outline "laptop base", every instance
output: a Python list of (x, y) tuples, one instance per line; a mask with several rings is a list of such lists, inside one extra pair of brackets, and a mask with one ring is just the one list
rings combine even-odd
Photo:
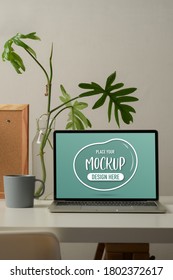
[(165, 213), (166, 211), (165, 207), (159, 202), (156, 202), (156, 206), (136, 206), (138, 205), (131, 206), (127, 205), (129, 206), (106, 206), (92, 205), (94, 206), (80, 205), (58, 205), (58, 204), (55, 200), (49, 207), (49, 211), (53, 213)]

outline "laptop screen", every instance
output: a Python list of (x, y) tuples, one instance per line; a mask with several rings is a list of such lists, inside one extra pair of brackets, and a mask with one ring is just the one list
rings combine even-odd
[(94, 131), (54, 131), (54, 198), (63, 200), (68, 199), (76, 199), (81, 200), (85, 199), (112, 200), (132, 200), (130, 199), (142, 200), (149, 199), (154, 200), (158, 198), (158, 133), (154, 130), (140, 130)]

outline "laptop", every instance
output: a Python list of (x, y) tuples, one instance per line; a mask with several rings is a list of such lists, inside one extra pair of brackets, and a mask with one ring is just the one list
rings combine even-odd
[(54, 131), (54, 201), (49, 207), (50, 212), (60, 212), (113, 213), (165, 213), (165, 208), (159, 201), (158, 168), (158, 132), (155, 130), (100, 130), (66, 131)]

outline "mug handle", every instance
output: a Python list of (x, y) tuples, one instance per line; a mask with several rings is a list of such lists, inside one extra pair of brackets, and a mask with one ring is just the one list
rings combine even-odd
[(42, 187), (42, 192), (38, 195), (34, 195), (34, 198), (39, 198), (42, 194), (43, 196), (43, 194), (45, 190), (45, 185), (43, 181), (39, 179), (35, 179), (35, 183), (37, 181), (41, 183), (43, 188)]

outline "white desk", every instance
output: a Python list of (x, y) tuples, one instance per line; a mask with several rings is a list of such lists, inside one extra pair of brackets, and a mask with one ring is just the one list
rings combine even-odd
[(35, 201), (35, 208), (30, 208), (22, 209), (6, 208), (4, 200), (0, 200), (0, 231), (32, 230), (43, 229), (52, 230), (56, 232), (61, 242), (105, 242), (103, 243), (112, 242), (129, 242), (165, 243), (173, 243), (173, 197), (162, 197), (161, 200), (166, 206), (169, 211), (165, 214), (98, 214), (76, 213), (73, 214), (65, 213), (56, 214), (58, 213), (50, 213), (47, 207), (52, 202), (48, 201)]

